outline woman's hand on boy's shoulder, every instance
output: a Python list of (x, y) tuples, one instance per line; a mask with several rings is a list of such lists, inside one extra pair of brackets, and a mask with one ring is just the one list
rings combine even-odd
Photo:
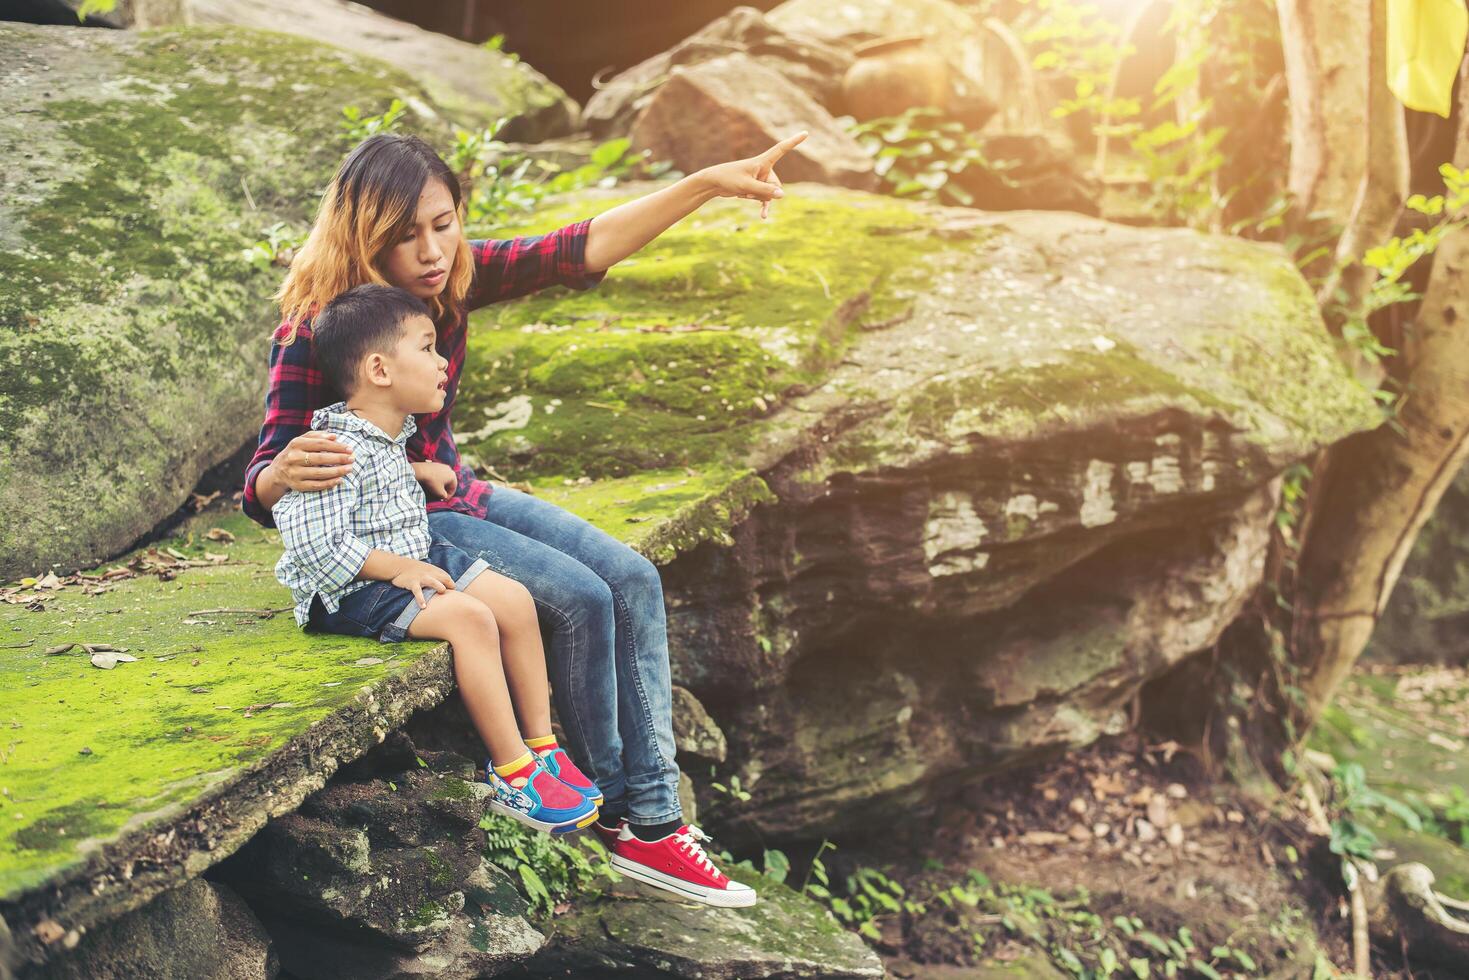
[(448, 465), (437, 461), (417, 461), (411, 463), (416, 478), (430, 499), (447, 499), (453, 496), (457, 489), (457, 475), (454, 469)]
[(329, 489), (337, 485), (352, 469), (353, 453), (351, 446), (340, 441), (330, 434), (312, 430), (301, 434), (292, 439), (271, 462), (279, 481), (290, 489), (300, 492), (311, 492)]

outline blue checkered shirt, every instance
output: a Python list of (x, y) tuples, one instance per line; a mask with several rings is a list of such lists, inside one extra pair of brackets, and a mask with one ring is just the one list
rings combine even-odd
[(279, 581), (292, 590), (297, 624), (306, 625), (312, 601), (318, 595), (327, 612), (335, 612), (342, 598), (371, 582), (355, 579), (372, 549), (425, 561), (431, 542), (425, 497), (406, 455), (405, 445), (417, 427), (410, 415), (396, 438), (389, 436), (373, 424), (350, 413), (342, 401), (314, 412), (311, 429), (332, 433), (355, 453), (351, 470), (334, 488), (313, 492), (288, 491), (270, 511), (286, 550), (274, 569)]

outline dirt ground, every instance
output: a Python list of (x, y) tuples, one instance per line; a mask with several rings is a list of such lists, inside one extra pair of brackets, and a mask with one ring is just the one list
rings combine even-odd
[[(890, 975), (908, 980), (1011, 977), (1119, 976), (1326, 978), (1351, 975), (1350, 915), (1345, 891), (1337, 882), (1339, 860), (1290, 802), (1266, 812), (1227, 786), (1206, 779), (1199, 761), (1174, 743), (1150, 744), (1136, 735), (1107, 740), (1052, 763), (993, 778), (897, 834), (825, 855), (834, 895), (843, 895), (842, 880), (860, 866), (877, 868), (902, 888), (897, 912), (884, 906), (872, 920)], [(1396, 951), (1374, 949), (1373, 977), (1445, 980), (1447, 974), (1407, 968)]]

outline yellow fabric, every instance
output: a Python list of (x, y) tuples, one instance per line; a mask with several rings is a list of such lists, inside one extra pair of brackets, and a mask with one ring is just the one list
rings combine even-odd
[(1388, 0), (1387, 21), (1387, 67), (1389, 88), (1407, 107), (1448, 117), (1451, 109), (1453, 85), (1464, 53), (1466, 36), (1469, 31), (1469, 13), (1464, 0)]
[(528, 751), (519, 758), (503, 765), (498, 765), (494, 767), (495, 773), (503, 778), (507, 777), (523, 768), (532, 762), (532, 753)]
[(551, 747), (557, 745), (557, 739), (553, 734), (541, 737), (526, 739), (526, 744), (530, 749), (538, 751), (543, 748)]

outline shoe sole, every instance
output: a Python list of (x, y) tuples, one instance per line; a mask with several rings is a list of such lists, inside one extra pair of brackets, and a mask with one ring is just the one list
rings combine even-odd
[(751, 907), (757, 903), (757, 894), (753, 889), (733, 892), (723, 889), (716, 889), (689, 883), (620, 857), (614, 854), (611, 859), (611, 864), (618, 872), (643, 883), (668, 891), (691, 900), (715, 907), (736, 908)]
[(568, 834), (585, 828), (594, 822), (599, 814), (594, 807), (587, 815), (559, 823), (555, 823), (538, 820), (521, 811), (495, 800), (491, 800), (489, 806), (491, 810), (509, 817), (534, 829), (554, 835)]

